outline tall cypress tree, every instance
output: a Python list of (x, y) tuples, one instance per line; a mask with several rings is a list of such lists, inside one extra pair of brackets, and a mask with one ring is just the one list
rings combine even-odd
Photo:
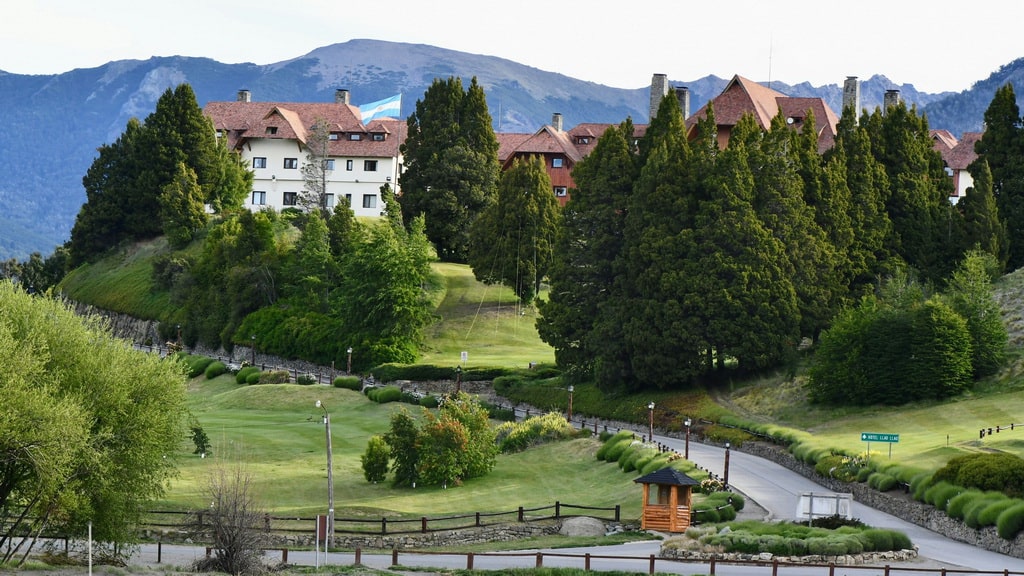
[(987, 161), (992, 177), (992, 188), (997, 204), (1000, 217), (1005, 224), (1009, 241), (1008, 270), (1015, 270), (1024, 265), (1024, 127), (1012, 84), (1006, 84), (997, 90), (984, 116), (986, 129), (984, 135), (974, 146), (980, 160)]
[(964, 222), (964, 245), (969, 249), (977, 248), (993, 257), (998, 264), (1000, 272), (1005, 269), (1009, 253), (1009, 244), (1005, 223), (1000, 220), (997, 204), (992, 192), (992, 176), (987, 162), (983, 157), (979, 157), (969, 167), (974, 179), (974, 186), (968, 190), (968, 194), (958, 202), (957, 207), (962, 213)]
[(474, 78), (468, 92), (464, 92), (461, 79), (452, 77), (446, 80), (436, 79), (416, 105), (416, 111), (408, 118), (408, 136), (401, 149), (405, 159), (406, 170), (400, 177), (402, 194), (399, 199), (404, 222), (409, 223), (418, 215), (426, 215), (426, 232), (442, 260), (464, 262), (468, 254), (468, 230), (484, 208), (492, 200), (499, 173), (497, 154), (498, 147), (483, 91)]
[[(599, 343), (594, 339), (595, 328), (612, 294), (616, 277), (615, 265), (623, 248), (623, 233), (626, 203), (636, 176), (636, 157), (632, 150), (633, 126), (629, 120), (617, 127), (610, 127), (599, 139), (593, 151), (574, 168), (573, 176), (576, 186), (569, 201), (563, 208), (549, 276), (548, 300), (539, 302), (540, 316), (536, 324), (541, 338), (555, 349), (556, 362), (571, 373), (587, 377), (591, 372), (592, 360)], [(615, 342), (622, 342), (619, 334)]]
[(469, 262), (477, 279), (485, 283), (500, 283), (512, 288), (523, 303), (531, 303), (539, 291), (542, 278), (546, 276), (551, 262), (555, 232), (558, 224), (558, 205), (541, 157), (533, 156), (524, 160), (516, 159), (511, 167), (501, 175), (496, 200), (485, 208), (470, 230)]

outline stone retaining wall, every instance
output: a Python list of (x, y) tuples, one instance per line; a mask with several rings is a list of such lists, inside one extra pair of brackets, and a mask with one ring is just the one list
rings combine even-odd
[(666, 558), (706, 562), (710, 562), (713, 558), (718, 562), (768, 562), (777, 561), (781, 563), (798, 564), (809, 564), (820, 565), (824, 564), (847, 565), (868, 565), (879, 566), (899, 562), (911, 561), (918, 557), (918, 551), (913, 549), (884, 552), (867, 552), (859, 554), (830, 556), (820, 555), (792, 556), (775, 556), (768, 552), (758, 554), (742, 553), (715, 553), (686, 550), (662, 546), (659, 556)]
[(835, 492), (852, 493), (856, 502), (885, 512), (958, 541), (987, 550), (1019, 558), (1024, 558), (1024, 535), (1020, 534), (1013, 540), (1006, 540), (998, 536), (995, 526), (975, 530), (958, 520), (951, 518), (933, 506), (913, 500), (908, 494), (900, 491), (880, 492), (871, 488), (865, 483), (849, 483), (830, 478), (824, 478), (817, 474), (812, 466), (797, 460), (784, 448), (761, 442), (745, 442), (742, 447), (734, 448), (772, 461), (815, 481)]

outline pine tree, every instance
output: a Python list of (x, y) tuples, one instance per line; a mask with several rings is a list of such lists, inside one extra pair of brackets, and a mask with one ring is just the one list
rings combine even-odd
[(410, 223), (416, 215), (426, 215), (426, 235), (436, 247), (438, 255), (444, 261), (465, 262), (468, 255), (468, 231), (483, 209), (492, 201), (499, 174), (498, 149), (483, 91), (474, 78), (467, 94), (463, 90), (461, 79), (452, 77), (447, 80), (436, 79), (416, 105), (416, 111), (408, 118), (408, 136), (401, 149), (407, 168), (400, 178), (402, 194), (399, 200), (404, 221)]
[(204, 208), (202, 192), (198, 184), (195, 173), (183, 163), (179, 163), (177, 177), (166, 185), (160, 198), (160, 219), (169, 244), (176, 248), (184, 248), (192, 241), (196, 233), (206, 225), (208, 218)]
[(540, 289), (541, 280), (546, 276), (551, 262), (555, 232), (558, 224), (558, 205), (541, 157), (533, 156), (524, 160), (516, 159), (511, 167), (501, 175), (496, 201), (485, 208), (470, 230), (469, 262), (477, 279), (485, 283), (501, 283), (512, 288), (522, 303), (531, 303)]
[(964, 224), (964, 235), (963, 244), (970, 248), (976, 247), (996, 259), (1000, 271), (1004, 270), (1008, 257), (1009, 242), (1005, 225), (1000, 219), (997, 204), (992, 191), (992, 176), (986, 160), (980, 157), (971, 164), (969, 169), (974, 179), (974, 186), (968, 189), (967, 195), (958, 201), (957, 208), (962, 212)]

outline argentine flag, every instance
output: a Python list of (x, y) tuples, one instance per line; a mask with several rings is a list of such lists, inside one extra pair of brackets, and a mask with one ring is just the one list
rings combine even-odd
[(361, 120), (364, 123), (381, 117), (400, 118), (401, 110), (401, 93), (389, 98), (360, 106)]

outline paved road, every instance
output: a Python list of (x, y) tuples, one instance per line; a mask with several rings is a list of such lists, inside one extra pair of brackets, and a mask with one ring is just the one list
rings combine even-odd
[[(1000, 572), (1007, 570), (1024, 573), (1024, 560), (984, 550), (955, 541), (880, 511), (854, 503), (853, 515), (870, 525), (904, 531), (919, 548), (921, 560), (893, 566), (913, 569), (930, 568), (964, 569)], [(799, 494), (809, 492), (828, 492), (827, 488), (773, 462), (731, 449), (729, 479), (731, 485), (767, 511), (772, 520), (795, 520)], [(646, 572), (648, 568), (647, 556), (658, 555), (660, 544), (657, 540), (614, 546), (573, 549), (544, 550), (544, 567), (568, 566), (582, 568), (582, 559), (560, 557), (556, 554), (637, 557), (641, 559), (594, 559), (594, 569)], [(535, 566), (536, 550), (488, 555), (476, 555), (473, 568), (488, 569)], [(690, 441), (690, 457), (695, 463), (719, 475), (724, 473), (724, 448)], [(466, 568), (465, 555), (415, 555), (400, 554), (399, 564), (405, 566), (451, 568)], [(163, 565), (187, 566), (205, 554), (204, 548), (184, 545), (164, 545), (161, 552)], [(686, 574), (707, 572), (707, 564), (681, 563), (657, 560), (656, 571)], [(765, 576), (766, 568), (719, 565), (715, 573), (725, 576)], [(313, 551), (292, 551), (288, 552), (288, 563), (296, 565), (314, 566), (324, 562), (322, 553), (318, 556)], [(363, 553), (360, 561), (367, 566), (383, 569), (391, 567), (391, 555)], [(155, 565), (157, 554), (155, 544), (142, 547), (133, 564)], [(326, 560), (331, 565), (349, 565), (354, 563), (354, 554), (331, 553)], [(783, 568), (779, 572), (794, 576), (822, 575), (822, 569)], [(656, 435), (656, 440), (682, 453), (685, 441)], [(872, 572), (859, 569), (847, 572), (858, 576), (872, 576)], [(279, 552), (270, 552), (269, 560), (280, 560)]]

